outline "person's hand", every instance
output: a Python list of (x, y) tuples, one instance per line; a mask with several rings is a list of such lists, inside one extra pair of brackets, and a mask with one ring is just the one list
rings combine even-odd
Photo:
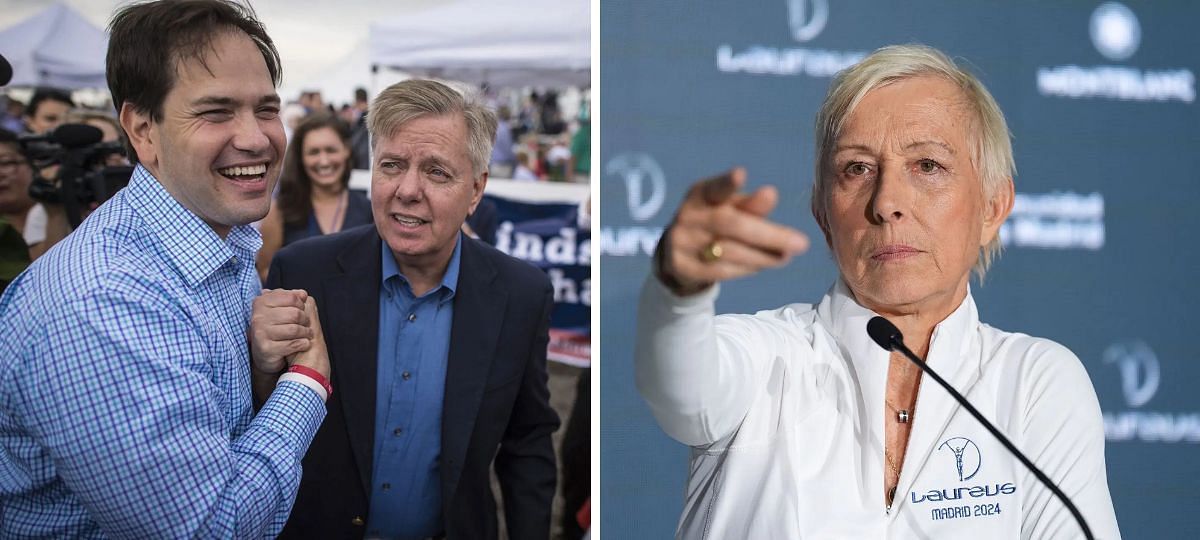
[(305, 314), (310, 323), (309, 327), (312, 331), (311, 346), (287, 359), (288, 366), (299, 365), (313, 369), (321, 374), (328, 380), (330, 379), (331, 371), (327, 347), (323, 334), (315, 300), (309, 296), (305, 303)]
[(306, 308), (306, 302), (312, 301), (304, 290), (292, 290), (277, 289), (265, 291), (253, 300), (249, 334), (253, 369), (265, 374), (279, 374), (289, 365), (286, 360), (288, 356), (310, 349), (314, 334), (319, 333), (319, 324)]
[(672, 222), (664, 232), (656, 251), (654, 265), (658, 278), (678, 295), (689, 295), (703, 291), (714, 283), (752, 274), (764, 269), (783, 266), (793, 256), (808, 250), (808, 237), (796, 229), (769, 221), (766, 217), (778, 202), (778, 193), (773, 186), (760, 187), (751, 194), (739, 193), (746, 180), (745, 169), (736, 168), (726, 173), (698, 182), (691, 187)]

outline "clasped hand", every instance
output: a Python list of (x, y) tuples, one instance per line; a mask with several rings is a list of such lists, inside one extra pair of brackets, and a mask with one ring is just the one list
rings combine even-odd
[(263, 374), (278, 374), (287, 367), (297, 364), (311, 368), (328, 377), (330, 372), (327, 350), (315, 302), (304, 290), (267, 289), (253, 300), (249, 336), (253, 369)]

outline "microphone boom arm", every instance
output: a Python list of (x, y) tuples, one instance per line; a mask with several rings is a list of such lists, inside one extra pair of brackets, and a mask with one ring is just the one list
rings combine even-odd
[[(878, 345), (889, 351), (898, 350), (907, 358), (941, 386), (1015, 456), (1057, 497), (1072, 514), (1088, 540), (1093, 540), (1094, 536), (1081, 513), (1077, 508), (1055, 483), (1034, 464), (1005, 436), (968, 401), (908, 348), (904, 345), (900, 332), (888, 321), (882, 317), (875, 317), (868, 323), (868, 332)], [(880, 329), (886, 329), (881, 334)], [(883, 323), (876, 323), (879, 319)]]

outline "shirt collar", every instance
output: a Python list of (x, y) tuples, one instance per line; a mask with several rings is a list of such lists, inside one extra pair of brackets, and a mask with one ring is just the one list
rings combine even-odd
[[(867, 322), (877, 314), (859, 304), (843, 281), (839, 279), (825, 296), (817, 309), (817, 315), (854, 373), (861, 386), (866, 413), (873, 425), (882, 425), (877, 416), (882, 414), (890, 353), (879, 346), (866, 333)], [(970, 358), (967, 354), (979, 324), (975, 303), (968, 285), (967, 294), (956, 310), (935, 326), (926, 358), (928, 365), (953, 384), (961, 376), (977, 371), (978, 358)]]
[[(456, 244), (439, 288), (434, 290), (446, 290), (447, 292), (442, 301), (452, 298), (456, 290), (461, 263), (462, 232), (455, 239)], [(394, 255), (388, 246), (385, 240), (380, 239), (382, 259), (381, 286), (386, 288), (389, 278), (396, 277), (405, 284), (409, 283), (407, 278), (400, 271)]]
[(186, 208), (171, 196), (157, 178), (140, 164), (135, 169), (125, 192), (134, 211), (141, 219), (147, 229), (158, 238), (171, 262), (188, 283), (193, 286), (202, 282), (223, 265), (238, 256), (242, 257), (245, 264), (252, 264), (254, 254), (261, 245), (261, 235), (250, 225), (234, 226), (224, 240), (201, 218)]

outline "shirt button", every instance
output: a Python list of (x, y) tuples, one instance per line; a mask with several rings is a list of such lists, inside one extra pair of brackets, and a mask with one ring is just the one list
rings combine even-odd
[(411, 373), (405, 370), (402, 374), (402, 379), (408, 381), (411, 377)]
[(402, 428), (395, 428), (393, 432), (394, 436), (398, 436), (402, 435), (403, 431)]
[(351, 524), (355, 526), (360, 526), (364, 525), (364, 521), (360, 516), (356, 516), (351, 520)]
[(408, 316), (408, 321), (411, 322), (415, 321), (416, 317), (415, 313), (413, 313)]
[(390, 483), (383, 483), (381, 487), (384, 491), (390, 490), (391, 486)]

